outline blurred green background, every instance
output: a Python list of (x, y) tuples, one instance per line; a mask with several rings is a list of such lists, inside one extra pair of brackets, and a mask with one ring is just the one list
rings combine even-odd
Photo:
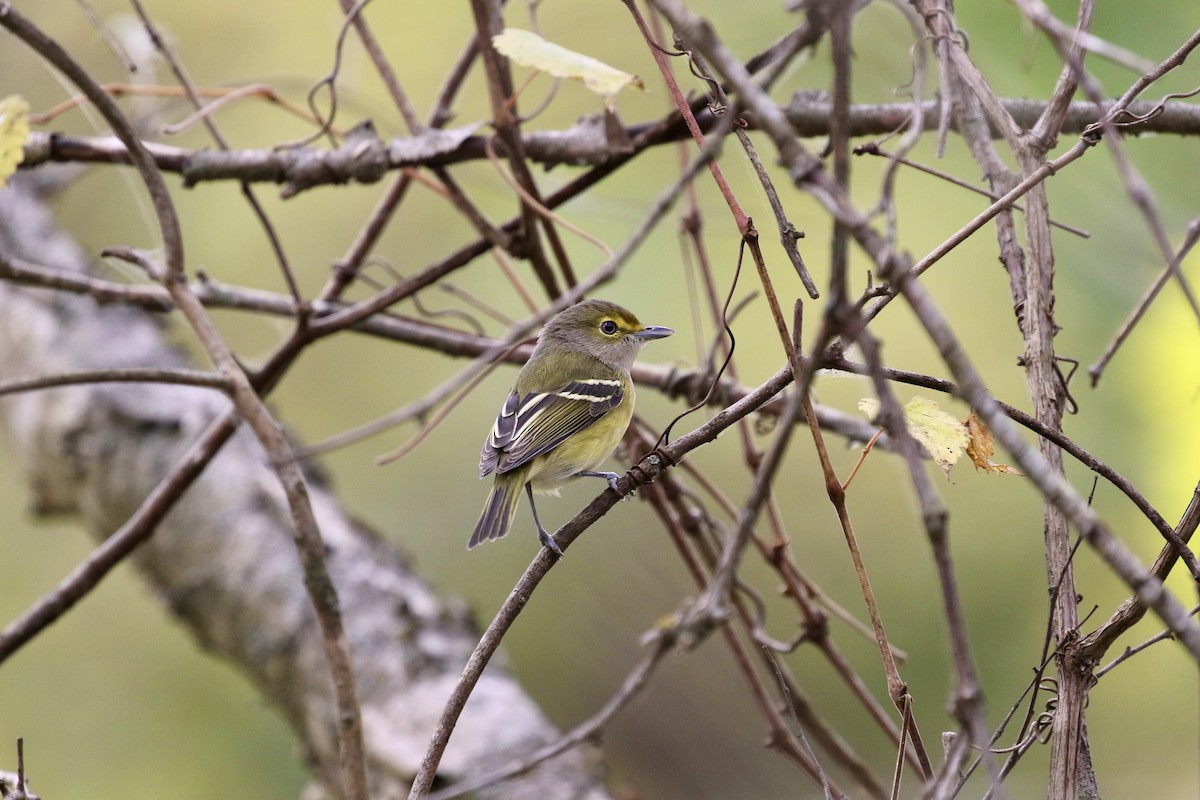
[[(15, 738), (24, 737), (32, 787), (47, 798), (144, 796), (148, 787), (168, 787), (173, 798), (293, 798), (306, 782), (286, 727), (227, 665), (202, 656), (129, 569), (123, 566), (88, 599), (0, 668), (0, 768), (15, 769)], [(695, 591), (647, 505), (624, 503), (581, 539), (546, 582), (506, 641), (506, 662), (556, 723), (567, 728), (597, 709), (640, 656), (638, 636)], [(489, 618), (535, 551), (531, 532), (468, 554), (462, 547), (487, 490), (475, 480), (478, 447), (513, 373), (501, 367), (409, 459), (381, 470), (371, 460), (413, 433), (399, 429), (323, 458), (344, 503), (415, 557), (426, 578)], [(819, 790), (761, 745), (765, 728), (725, 647), (715, 640), (668, 663), (604, 739), (614, 785), (649, 799), (819, 797)], [(1083, 411), (1065, 422), (1066, 433), (1136, 484), (1169, 521), (1176, 522), (1200, 475), (1200, 342), (1195, 319), (1170, 285), (1094, 391), (1080, 372), (1071, 388)], [(994, 725), (1016, 701), (1040, 657), (1046, 607), (1040, 500), (1021, 479), (988, 476), (961, 465), (939, 486), (951, 510), (951, 536), (973, 649)], [(1091, 364), (1162, 265), (1102, 146), (1048, 183), (1054, 217), (1092, 232), (1088, 240), (1056, 232), (1058, 351)], [(1196, 664), (1168, 642), (1112, 672), (1093, 692), (1087, 718), (1101, 789), (1109, 797), (1195, 798), (1200, 792), (1200, 710)], [(953, 683), (937, 582), (906, 475), (895, 458), (875, 453), (857, 478), (848, 500), (889, 634), (911, 656), (904, 669), (928, 743), (955, 724), (944, 710)], [(200, 85), (268, 84), (297, 101), (330, 67), (340, 19), (335, 3), (181, 4), (159, 0), (146, 3)], [(313, 348), (271, 399), (300, 438), (311, 443), (370, 420), (426, 393), (462, 366), (437, 355), (362, 337), (342, 336)], [(932, 269), (927, 281), (997, 397), (1027, 408), (1018, 335), (991, 231), (984, 231)], [(32, 519), (19, 462), (1, 458), (0, 620), (9, 621), (65, 575), (93, 545), (71, 522)], [(266, 242), (232, 184), (176, 190), (190, 267), (232, 283), (283, 290)], [(408, 4), (378, 1), (365, 12), (422, 115), (473, 30), (467, 3)], [(319, 189), (282, 203), (271, 186), (258, 189), (306, 292), (318, 289), (382, 191), (382, 185)], [(839, 602), (861, 616), (862, 601), (807, 438), (799, 435), (780, 476), (783, 511), (801, 569)], [(709, 334), (692, 334), (675, 214), (602, 294), (681, 334), (644, 352), (647, 360), (693, 367)], [(614, 3), (540, 3), (538, 20), (547, 38), (643, 76), (650, 91), (618, 100), (626, 123), (659, 118), (667, 96), (623, 6)], [(959, 3), (972, 55), (1001, 96), (1045, 97), (1059, 70), (1054, 52), (1006, 1)], [(57, 203), (62, 219), (92, 251), (117, 243), (154, 246), (154, 230), (138, 182), (124, 169), (92, 168)], [(565, 216), (617, 247), (678, 169), (678, 152), (664, 146), (564, 209)], [(855, 100), (891, 103), (910, 76), (910, 32), (896, 8), (876, 2), (855, 21)], [(1200, 204), (1198, 142), (1159, 135), (1128, 143), (1176, 243)], [(983, 208), (979, 199), (926, 176), (902, 171), (897, 189), (901, 246), (920, 257)], [(434, 262), (468, 239), (467, 226), (440, 198), (411, 196), (388, 229), (379, 254), (406, 275)], [(1157, 62), (1200, 25), (1200, 5), (1159, 1), (1098, 7), (1093, 32)], [(815, 705), (882, 774), (890, 774), (890, 750), (822, 660), (803, 649), (786, 659)], [(758, 52), (798, 21), (776, 2), (730, 3), (693, 2), (742, 57)], [(105, 81), (127, 79), (75, 2), (16, 3)], [(369, 116), (385, 138), (406, 132), (352, 36), (338, 82), (342, 128)], [(308, 133), (301, 122), (253, 100), (222, 111), (217, 120), (237, 148), (267, 147)], [(0, 95), (22, 93), (41, 111), (71, 93), (14, 39), (0, 37)], [(890, 365), (944, 376), (935, 353), (897, 302), (874, 325)], [(803, 291), (774, 242), (769, 210), (744, 161), (728, 148), (725, 170), (763, 233), (777, 288), (786, 301)], [(781, 366), (775, 335), (761, 299), (736, 321), (742, 380), (753, 385)], [(828, 222), (814, 203), (779, 180), (791, 219), (808, 234), (801, 250), (821, 287), (827, 279)], [(1102, 483), (1093, 502), (1116, 533), (1147, 562), (1161, 541), (1124, 498)], [(737, 235), (708, 179), (697, 190), (719, 281), (731, 279)], [(1076, 561), (1083, 608), (1103, 620), (1128, 593), (1085, 547)], [(262, 358), (286, 331), (286, 324), (221, 311), (215, 315), (244, 360)], [(453, 168), (460, 185), (497, 221), (512, 214), (510, 191), (487, 163)], [(491, 259), (483, 257), (452, 280), (518, 318), (524, 308)], [(736, 502), (749, 488), (734, 435), (694, 456)], [(600, 104), (577, 84), (565, 84), (533, 127), (564, 127)], [(887, 697), (872, 643), (837, 624), (836, 640), (879, 698)], [(775, 94), (829, 87), (828, 44), (792, 68)], [(832, 374), (818, 383), (818, 400), (850, 412), (871, 391), (863, 379)], [(1015, 798), (1043, 794), (1046, 753), (1036, 747), (1009, 783)], [(540, 506), (546, 525), (563, 523), (594, 494), (594, 487), (575, 487)], [(460, 124), (489, 118), (485, 87), (475, 72), (455, 106)], [(878, 198), (881, 161), (857, 159), (854, 196), (864, 209)], [(953, 137), (940, 168), (974, 181), (980, 172)], [(679, 407), (643, 390), (638, 410), (656, 425), (671, 419)], [(1197, 85), (1198, 71), (1192, 63), (1150, 90), (1149, 99)], [(1107, 93), (1120, 94), (1137, 75), (1093, 60)], [(786, 638), (796, 624), (787, 606), (769, 597), (772, 633)], [(84, 133), (97, 130), (94, 115), (74, 110), (49, 128)], [(126, 3), (92, 4), (115, 30), (131, 24)], [(584, 271), (603, 259), (590, 245), (568, 238), (575, 265)], [(547, 193), (575, 174), (562, 167), (537, 177)], [(835, 466), (844, 477), (858, 451), (834, 445)], [(772, 576), (750, 558), (746, 577), (770, 591)], [(1135, 644), (1160, 630), (1151, 618), (1120, 644)], [(211, 146), (194, 129), (169, 140), (179, 146)], [(1087, 494), (1092, 475), (1071, 463), (1068, 478)], [(512, 3), (508, 24), (529, 27), (529, 8)], [(549, 85), (542, 77), (521, 98), (531, 109)], [(1172, 580), (1183, 603), (1195, 604), (1195, 586)], [(166, 122), (187, 116), (182, 102), (166, 105)], [(454, 306), (448, 295), (425, 293), (432, 308)], [(934, 163), (932, 136), (912, 156)], [(850, 271), (859, 290), (868, 265), (857, 259)], [(814, 332), (820, 306), (808, 305), (806, 334)], [(1073, 4), (1053, 2), (1053, 11), (1071, 20)], [(754, 288), (747, 272), (738, 296)]]

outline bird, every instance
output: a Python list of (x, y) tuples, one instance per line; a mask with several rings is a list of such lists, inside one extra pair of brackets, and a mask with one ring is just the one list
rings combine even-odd
[(468, 549), (508, 534), (519, 503), (522, 487), (528, 496), (540, 543), (561, 558), (561, 549), (539, 521), (533, 494), (558, 494), (561, 487), (581, 477), (602, 477), (615, 491), (619, 474), (595, 470), (618, 445), (632, 417), (636, 393), (629, 371), (639, 351), (647, 342), (674, 334), (668, 327), (643, 325), (631, 311), (606, 300), (588, 299), (567, 308), (545, 323), (530, 358), (522, 368), (485, 441), (480, 455), (480, 479), (494, 474), (493, 486), (468, 544)]

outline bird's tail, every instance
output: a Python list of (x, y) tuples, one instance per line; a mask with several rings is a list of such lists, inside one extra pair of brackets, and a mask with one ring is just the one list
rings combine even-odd
[(517, 508), (523, 481), (510, 479), (506, 476), (497, 476), (494, 485), (468, 544), (468, 550), (483, 542), (501, 538), (508, 533)]

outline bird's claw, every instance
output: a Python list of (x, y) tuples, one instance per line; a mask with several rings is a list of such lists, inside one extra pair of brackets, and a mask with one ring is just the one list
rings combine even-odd
[(559, 558), (563, 558), (564, 554), (562, 550), (550, 534), (542, 529), (538, 529), (538, 536), (539, 542), (553, 553)]

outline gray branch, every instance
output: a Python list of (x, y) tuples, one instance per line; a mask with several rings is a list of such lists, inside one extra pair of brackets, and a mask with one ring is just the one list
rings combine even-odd
[[(356, 127), (339, 148), (327, 150), (308, 147), (249, 150), (192, 150), (150, 141), (145, 145), (161, 170), (181, 174), (186, 185), (225, 180), (281, 184), (286, 197), (320, 185), (377, 182), (391, 170), (417, 166), (439, 166), (487, 158), (486, 135), (478, 135), (479, 123), (447, 130), (429, 128), (414, 136), (381, 140), (368, 122)], [(527, 158), (548, 168), (563, 164), (582, 166), (604, 164), (613, 158), (614, 145), (603, 117), (586, 117), (567, 129), (532, 131), (523, 135), (522, 144)], [(94, 163), (128, 163), (129, 155), (116, 136), (82, 137), (35, 131), (26, 144), (23, 168), (51, 162)], [(1182, 102), (1137, 102), (1130, 105), (1128, 116), (1116, 122), (1129, 124), (1131, 132), (1200, 136), (1200, 107)], [(912, 110), (911, 103), (852, 105), (848, 122), (852, 137), (884, 135), (907, 127)], [(798, 92), (782, 110), (797, 133), (807, 138), (829, 135), (830, 105), (821, 93)], [(653, 146), (687, 137), (681, 120), (630, 125), (620, 139), (628, 141), (657, 128), (647, 143)], [(1093, 102), (1071, 102), (1061, 132), (1077, 135), (1104, 115)], [(1021, 125), (1033, 125), (1045, 107), (1044, 101), (1008, 99), (1001, 101), (1006, 111)], [(936, 131), (941, 107), (936, 100), (922, 103), (922, 128)], [(706, 131), (720, 121), (708, 110), (695, 115)]]

